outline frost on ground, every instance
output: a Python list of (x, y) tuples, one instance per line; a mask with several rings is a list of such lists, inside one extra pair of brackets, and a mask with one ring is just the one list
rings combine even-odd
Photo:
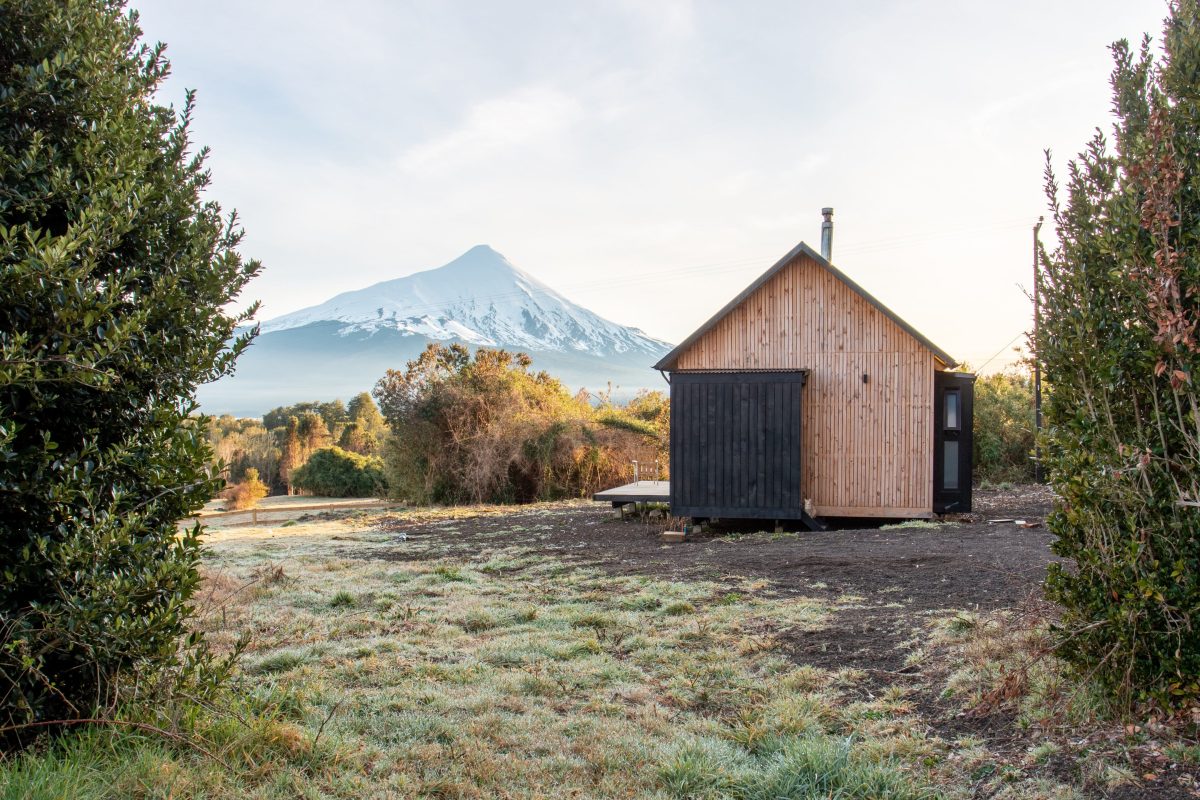
[(1065, 707), (1061, 664), (1039, 661), (1010, 696), (995, 693), (1045, 639), (1044, 617), (1028, 613), (1024, 601), (1049, 555), (1044, 531), (962, 522), (947, 526), (821, 533), (713, 533), (667, 548), (656, 537), (662, 523), (614, 520), (606, 508), (579, 502), (525, 507), (418, 510), (397, 513), (341, 511), (283, 525), (213, 528), (204, 565), (203, 626), (218, 648), (250, 636), (236, 688), (254, 717), (212, 723), (203, 734), (229, 770), (190, 749), (143, 738), (120, 746), (83, 744), (56, 761), (47, 756), (0, 767), (10, 785), (62, 787), (71, 775), (70, 796), (346, 797), (968, 798), (1190, 797), (1198, 752), (1188, 742), (1142, 725), (1135, 734), (1106, 735), (1095, 699)]

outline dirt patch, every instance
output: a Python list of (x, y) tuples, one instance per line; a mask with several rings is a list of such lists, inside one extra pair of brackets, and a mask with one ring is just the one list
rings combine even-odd
[[(1054, 559), (1049, 549), (1050, 535), (1042, 528), (1020, 528), (1015, 525), (962, 522), (932, 527), (901, 527), (828, 531), (824, 532), (730, 534), (717, 529), (702, 533), (680, 544), (665, 545), (660, 541), (661, 523), (615, 520), (607, 506), (591, 504), (542, 507), (505, 514), (443, 520), (412, 521), (397, 517), (384, 518), (379, 527), (416, 543), (427, 537), (437, 537), (436, 557), (476, 558), (488, 550), (517, 547), (622, 574), (637, 574), (670, 580), (703, 579), (736, 582), (751, 578), (768, 582), (772, 591), (831, 597), (853, 594), (878, 600), (892, 597), (916, 610), (1007, 607), (1022, 598), (1042, 581), (1047, 563)], [(424, 558), (398, 542), (394, 557), (404, 560)], [(1040, 521), (1048, 507), (1036, 516), (1022, 508), (1021, 519)]]
[[(1041, 586), (1047, 564), (1054, 559), (1047, 530), (969, 520), (930, 527), (892, 527), (789, 533), (728, 533), (714, 528), (679, 544), (664, 545), (659, 538), (662, 522), (614, 519), (611, 509), (597, 503), (523, 508), (508, 514), (439, 520), (384, 519), (379, 527), (415, 544), (434, 536), (438, 547), (427, 550), (397, 542), (396, 559), (447, 558), (478, 559), (495, 550), (510, 546), (618, 574), (634, 574), (669, 580), (701, 579), (726, 584), (732, 592), (753, 583), (758, 591), (840, 601), (843, 606), (836, 625), (821, 631), (788, 634), (780, 642), (797, 661), (831, 669), (854, 668), (877, 672), (886, 684), (891, 673), (901, 673), (906, 656), (903, 643), (915, 638), (931, 615), (960, 609), (988, 610), (1013, 606)], [(1008, 517), (1039, 523), (1049, 511), (1050, 494), (1024, 490), (979, 492), (985, 518)]]
[(1023, 485), (1003, 490), (978, 490), (974, 493), (973, 512), (968, 516), (974, 521), (984, 521), (991, 519), (1007, 517), (1035, 521), (1043, 521), (1053, 504), (1054, 494), (1049, 487), (1042, 485)]

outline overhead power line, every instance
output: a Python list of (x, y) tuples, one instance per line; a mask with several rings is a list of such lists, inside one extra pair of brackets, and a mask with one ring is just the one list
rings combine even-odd
[(1022, 337), (1027, 334), (1023, 331), (1016, 335), (1013, 339), (998, 351), (980, 366), (976, 368), (976, 372), (981, 372), (989, 364), (1007, 350)]

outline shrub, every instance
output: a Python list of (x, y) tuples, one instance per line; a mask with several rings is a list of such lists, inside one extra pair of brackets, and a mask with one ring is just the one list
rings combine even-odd
[(383, 448), (391, 494), (417, 503), (520, 502), (584, 495), (630, 478), (630, 459), (653, 460), (665, 431), (643, 417), (608, 406), (595, 410), (584, 393), (572, 397), (558, 381), (545, 373), (531, 373), (529, 356), (480, 348), (473, 356), (463, 345), (432, 345), (402, 371), (390, 370), (376, 386), (375, 395), (392, 431)]
[(293, 486), (320, 496), (333, 497), (368, 497), (382, 494), (386, 485), (382, 462), (379, 458), (368, 457), (345, 451), (338, 447), (328, 447), (316, 451), (303, 466), (292, 472), (291, 479)]
[(179, 533), (175, 526), (213, 496), (221, 482), (206, 468), (211, 455), (204, 418), (190, 419), (196, 386), (228, 374), (251, 337), (234, 332), (256, 309), (231, 318), (222, 311), (259, 270), (257, 262), (244, 263), (237, 251), (241, 234), (234, 216), (223, 219), (218, 205), (201, 198), (209, 182), (204, 150), (189, 154), (190, 94), (180, 115), (154, 101), (168, 70), (162, 47), (141, 46), (136, 15), (124, 15), (121, 3), (101, 0), (12, 0), (0, 14), (0, 362), (0, 727), (88, 716), (132, 697), (145, 701), (211, 662), (198, 634), (188, 634), (200, 547), (200, 526)]
[(1051, 481), (1062, 501), (1048, 522), (1057, 539), (1053, 548), (1072, 565), (1051, 565), (1048, 594), (1065, 607), (1061, 654), (1120, 694), (1180, 704), (1200, 695), (1200, 534), (1200, 395), (1194, 387), (1200, 376), (1200, 227), (1200, 152), (1194, 144), (1200, 136), (1200, 15), (1194, 0), (1172, 3), (1164, 34), (1165, 58), (1155, 61), (1147, 38), (1137, 56), (1123, 40), (1114, 45), (1115, 148), (1099, 133), (1071, 165), (1065, 204), (1060, 204), (1054, 172), (1047, 166), (1047, 189), (1060, 245), (1044, 258), (1042, 325), (1035, 349), (1052, 390), (1047, 404), (1046, 455)]
[(228, 500), (229, 507), (234, 510), (254, 508), (260, 500), (269, 494), (269, 487), (259, 479), (258, 471), (251, 466), (245, 470), (244, 480), (229, 487), (223, 492), (223, 496)]

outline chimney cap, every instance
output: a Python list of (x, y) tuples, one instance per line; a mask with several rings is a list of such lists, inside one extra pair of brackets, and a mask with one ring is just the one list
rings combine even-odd
[(821, 209), (821, 213), (825, 216), (828, 217), (832, 215), (834, 210), (832, 207), (825, 207)]

